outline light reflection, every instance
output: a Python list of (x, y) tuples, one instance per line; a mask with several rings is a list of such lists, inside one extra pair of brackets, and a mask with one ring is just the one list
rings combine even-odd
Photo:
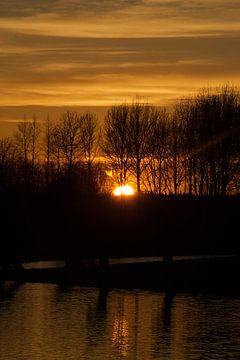
[[(110, 359), (124, 360), (129, 359), (154, 360), (158, 359), (181, 360), (198, 358), (204, 360), (225, 358), (226, 359), (239, 359), (240, 317), (239, 307), (240, 303), (239, 297), (229, 297), (218, 295), (161, 293), (141, 290), (102, 289), (73, 286), (59, 288), (55, 285), (49, 284), (32, 284), (26, 283), (17, 288), (12, 284), (0, 285), (0, 294), (4, 295), (0, 301), (0, 358), (9, 360), (20, 359), (40, 360), (46, 357), (50, 360), (56, 360), (83, 359), (88, 360), (97, 359), (101, 360)], [(7, 292), (13, 285), (13, 291)]]
[(115, 346), (120, 350), (122, 356), (126, 357), (128, 353), (129, 349), (129, 335), (128, 322), (124, 319), (120, 318), (116, 318), (114, 322), (113, 327), (112, 341)]

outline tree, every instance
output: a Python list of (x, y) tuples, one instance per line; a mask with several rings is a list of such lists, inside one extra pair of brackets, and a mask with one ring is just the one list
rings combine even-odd
[(52, 179), (52, 177), (54, 170), (54, 159), (53, 161), (54, 153), (54, 141), (53, 132), (54, 126), (51, 122), (49, 116), (48, 116), (46, 121), (44, 125), (43, 142), (43, 150), (45, 166), (44, 165), (45, 171), (45, 178), (46, 186), (50, 186), (49, 185)]
[(0, 139), (0, 188), (3, 188), (8, 187), (14, 183), (16, 178), (16, 161), (17, 163), (16, 154), (16, 149), (14, 145), (13, 141), (11, 138), (7, 137), (8, 138), (4, 138)]
[(159, 108), (155, 113), (155, 115), (152, 120), (151, 136), (150, 139), (151, 153), (148, 164), (146, 168), (144, 178), (146, 178), (148, 188), (152, 193), (159, 194), (165, 193), (166, 187), (166, 171), (167, 149), (169, 133), (169, 116), (165, 108)]
[(183, 191), (182, 186), (184, 175), (185, 151), (183, 138), (183, 122), (181, 116), (179, 116), (179, 111), (178, 107), (176, 107), (169, 124), (169, 133), (167, 149), (167, 173), (168, 191), (176, 195)]
[(157, 111), (154, 107), (144, 103), (136, 102), (129, 106), (129, 122), (128, 137), (129, 149), (131, 161), (131, 173), (136, 177), (137, 191), (140, 195), (141, 189), (142, 176), (151, 155), (152, 148), (151, 145), (151, 137), (153, 122), (157, 115)]
[(53, 150), (58, 162), (58, 170), (60, 170), (61, 165), (63, 165), (66, 173), (70, 178), (73, 173), (73, 166), (78, 162), (81, 157), (82, 151), (82, 130), (83, 122), (81, 116), (76, 112), (68, 111), (62, 115), (59, 121), (55, 124), (52, 135), (53, 137)]
[[(235, 88), (226, 86), (216, 89), (209, 89), (203, 90), (194, 98), (181, 101), (176, 107), (175, 118), (181, 125), (182, 131), (182, 155), (184, 160), (185, 186), (185, 190), (190, 194), (201, 195), (205, 194), (212, 195), (225, 195), (233, 184), (233, 180), (236, 176), (239, 166), (239, 152), (238, 154), (240, 135), (239, 95)], [(181, 132), (178, 128), (177, 133)]]
[(32, 175), (31, 173), (32, 181), (33, 182), (34, 182), (35, 168), (35, 163), (37, 154), (37, 150), (38, 140), (40, 133), (40, 128), (35, 115), (33, 115), (33, 119), (31, 123), (30, 121), (31, 131), (30, 129), (31, 137), (31, 146), (30, 144), (31, 150), (31, 168)]
[(112, 106), (108, 112), (105, 118), (103, 135), (102, 144), (102, 149), (105, 156), (114, 172), (116, 179), (117, 183), (121, 186), (127, 182), (130, 165), (129, 122), (130, 106), (126, 104), (116, 106)]
[(82, 148), (83, 156), (84, 163), (85, 161), (87, 165), (88, 185), (90, 186), (92, 179), (93, 181), (94, 167), (94, 161), (96, 157), (98, 149), (99, 137), (99, 135), (97, 125), (98, 120), (95, 114), (91, 113), (92, 112), (87, 112), (81, 116), (82, 122), (81, 144)]
[(34, 171), (35, 165), (36, 151), (37, 143), (40, 132), (39, 126), (36, 118), (34, 114), (32, 121), (27, 121), (25, 117), (23, 121), (18, 124), (18, 128), (14, 135), (15, 141), (16, 146), (21, 164), (21, 168), (23, 169), (22, 179), (25, 184), (30, 184), (34, 185)]

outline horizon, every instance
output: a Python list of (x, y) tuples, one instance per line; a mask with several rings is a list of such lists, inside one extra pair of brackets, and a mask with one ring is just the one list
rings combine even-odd
[(108, 110), (113, 106), (117, 106), (123, 104), (131, 104), (135, 101), (148, 104), (157, 108), (165, 108), (171, 111), (174, 107), (176, 105), (187, 99), (193, 99), (204, 90), (210, 90), (214, 94), (226, 87), (233, 88), (238, 94), (239, 92), (240, 86), (231, 84), (229, 82), (225, 84), (219, 84), (214, 87), (210, 86), (205, 86), (199, 89), (193, 94), (189, 93), (188, 96), (183, 96), (168, 104), (169, 105), (151, 103), (144, 98), (136, 97), (138, 96), (132, 98), (127, 101), (122, 100), (113, 104), (105, 105), (80, 105), (76, 106), (70, 105), (40, 105), (36, 104), (28, 105), (12, 105), (0, 106), (0, 138), (11, 137), (17, 129), (19, 123), (20, 123), (25, 119), (31, 121), (34, 117), (40, 124), (49, 118), (52, 121), (58, 121), (62, 115), (68, 111), (72, 111), (82, 113), (90, 112), (96, 115), (100, 124), (103, 123)]
[(35, 116), (37, 120), (40, 123), (44, 121), (49, 117), (51, 121), (55, 121), (59, 119), (61, 115), (67, 111), (75, 111), (80, 113), (89, 112), (96, 114), (100, 123), (104, 121), (104, 118), (108, 110), (111, 106), (106, 106), (102, 105), (96, 106), (69, 106), (63, 105), (55, 106), (33, 105), (20, 105), (18, 106), (0, 106), (0, 138), (4, 137), (8, 137), (12, 135), (17, 129), (18, 124), (23, 121), (23, 119), (31, 120)]

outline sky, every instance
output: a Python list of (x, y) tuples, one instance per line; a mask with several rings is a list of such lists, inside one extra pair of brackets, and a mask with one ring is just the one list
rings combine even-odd
[(229, 83), (235, 85), (240, 85), (240, 0), (87, 0), (0, 0), (0, 123), (0, 130), (10, 123), (22, 118), (23, 114), (45, 110), (44, 114), (58, 107), (101, 106), (105, 107), (130, 100), (137, 96), (154, 105), (169, 105), (181, 98), (194, 94), (202, 87), (213, 86)]

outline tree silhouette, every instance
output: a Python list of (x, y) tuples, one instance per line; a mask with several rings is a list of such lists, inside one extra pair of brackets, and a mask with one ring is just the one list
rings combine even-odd
[(123, 105), (114, 106), (109, 109), (105, 118), (103, 134), (102, 143), (102, 149), (105, 156), (114, 172), (115, 177), (117, 182), (120, 186), (126, 184), (128, 178), (128, 174), (130, 166), (130, 162), (129, 123), (130, 106), (126, 104), (121, 104)]
[(82, 153), (82, 130), (83, 122), (81, 116), (77, 112), (67, 111), (66, 113), (62, 114), (61, 118), (55, 125), (53, 131), (53, 150), (57, 159), (59, 172), (61, 165), (64, 166), (66, 174), (70, 177), (73, 175), (73, 168), (75, 163), (81, 159)]
[(16, 152), (16, 147), (14, 146), (13, 139), (6, 137), (8, 138), (4, 138), (0, 139), (0, 189), (5, 189), (5, 188), (13, 185), (15, 181), (16, 177), (16, 165), (17, 161)]
[(184, 151), (183, 124), (182, 119), (179, 115), (178, 108), (176, 108), (172, 116), (172, 118), (169, 124), (169, 133), (167, 151), (167, 176), (168, 186), (169, 192), (175, 195), (179, 194), (181, 192), (181, 188), (183, 181), (184, 175), (185, 155)]
[(155, 116), (152, 120), (151, 137), (150, 135), (151, 156), (150, 154), (148, 165), (145, 170), (144, 179), (146, 178), (145, 182), (147, 182), (147, 188), (151, 193), (160, 194), (165, 193), (166, 189), (166, 171), (167, 149), (169, 138), (169, 116), (165, 108), (161, 108), (155, 112)]
[(82, 125), (81, 134), (81, 143), (83, 156), (83, 160), (87, 166), (87, 187), (92, 187), (95, 179), (95, 175), (94, 162), (96, 158), (98, 150), (99, 140), (99, 130), (97, 125), (98, 121), (97, 116), (89, 111), (81, 116)]
[[(40, 126), (34, 114), (32, 120), (23, 119), (18, 125), (17, 130), (12, 138), (5, 138), (0, 140), (0, 188), (23, 185), (32, 190), (40, 191), (70, 178), (68, 185), (78, 182), (77, 188), (84, 192), (104, 192), (108, 188), (106, 170), (112, 170), (115, 181), (120, 185), (135, 181), (138, 192), (150, 192), (156, 194), (180, 194), (217, 196), (238, 193), (240, 188), (240, 98), (238, 89), (230, 86), (224, 86), (216, 89), (204, 89), (195, 96), (178, 102), (173, 110), (155, 107), (143, 102), (136, 101), (130, 104), (122, 104), (110, 107), (105, 117), (99, 146), (99, 123), (96, 115), (90, 112), (82, 114), (71, 111), (64, 112), (57, 121), (53, 122), (47, 119), (41, 135)], [(40, 153), (40, 138), (43, 142)]]
[(205, 194), (212, 195), (225, 195), (231, 185), (233, 180), (236, 176), (239, 166), (239, 160), (238, 151), (240, 122), (239, 111), (239, 95), (234, 88), (226, 86), (215, 90), (208, 89), (201, 92), (194, 98), (189, 100), (185, 100), (178, 104), (176, 113), (178, 120), (183, 123), (183, 130), (182, 139), (184, 140), (185, 158), (185, 181), (188, 193), (191, 194), (201, 195)]
[(136, 102), (129, 107), (129, 127), (128, 134), (129, 144), (131, 163), (131, 171), (136, 179), (137, 189), (138, 195), (141, 191), (142, 176), (147, 166), (150, 157), (152, 152), (151, 138), (153, 123), (157, 117), (157, 112), (154, 107), (144, 103)]
[(14, 135), (14, 142), (16, 146), (18, 156), (20, 165), (19, 169), (20, 173), (19, 174), (22, 181), (25, 185), (30, 185), (30, 184), (34, 186), (34, 174), (36, 153), (36, 149), (38, 144), (38, 140), (40, 132), (39, 126), (36, 119), (35, 114), (30, 122), (24, 117), (23, 121), (18, 124), (18, 128)]

